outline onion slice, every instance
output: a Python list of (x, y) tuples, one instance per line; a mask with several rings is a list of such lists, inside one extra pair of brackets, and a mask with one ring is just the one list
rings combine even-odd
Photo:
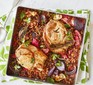
[(58, 70), (63, 71), (65, 70), (65, 65), (63, 61), (61, 61), (61, 66), (56, 66)]
[(48, 75), (49, 76), (51, 76), (55, 69), (55, 66), (49, 70)]

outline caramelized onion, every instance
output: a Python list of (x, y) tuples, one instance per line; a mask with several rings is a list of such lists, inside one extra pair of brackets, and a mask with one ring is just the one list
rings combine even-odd
[(73, 27), (77, 30), (82, 30), (85, 24), (84, 25), (84, 20), (82, 21), (81, 19), (77, 18), (72, 18), (71, 23)]
[(48, 76), (51, 76), (55, 69), (55, 66), (51, 68), (48, 73)]

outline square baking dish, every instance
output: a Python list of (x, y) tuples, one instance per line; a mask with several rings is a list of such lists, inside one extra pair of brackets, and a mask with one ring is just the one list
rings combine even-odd
[(84, 44), (84, 40), (86, 29), (86, 19), (81, 17), (74, 16), (52, 12), (41, 10), (23, 7), (18, 7), (16, 15), (16, 18), (12, 38), (9, 56), (7, 68), (7, 75), (19, 77), (33, 80), (38, 81), (46, 82), (55, 84), (74, 85), (77, 79), (80, 62), (83, 48)]

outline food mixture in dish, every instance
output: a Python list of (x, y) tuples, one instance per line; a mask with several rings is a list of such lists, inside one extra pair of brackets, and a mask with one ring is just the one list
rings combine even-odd
[(8, 63), (7, 74), (9, 75), (27, 78), (34, 80), (39, 80), (45, 82), (62, 84), (69, 85), (73, 85), (75, 82), (76, 75), (78, 67), (78, 63), (80, 52), (81, 47), (83, 39), (84, 33), (85, 24), (86, 20), (83, 18), (76, 17), (68, 15), (50, 12), (39, 10), (21, 7), (18, 7), (15, 23), (13, 36), (11, 46), (9, 59)]

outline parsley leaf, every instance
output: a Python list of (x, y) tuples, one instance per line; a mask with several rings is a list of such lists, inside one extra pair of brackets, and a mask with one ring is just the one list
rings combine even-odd
[(60, 55), (56, 54), (52, 54), (51, 56), (53, 60), (54, 60), (60, 57)]
[(61, 60), (60, 62), (59, 60), (56, 64), (56, 66), (62, 66)]
[(25, 16), (25, 13), (23, 12), (21, 12), (20, 17), (21, 21)]
[(67, 24), (63, 25), (67, 28), (70, 28), (70, 25)]
[(30, 44), (30, 41), (25, 41), (24, 43), (26, 47)]
[(68, 30), (67, 35), (67, 40), (72, 40), (73, 38), (73, 36), (70, 30), (69, 32)]
[(30, 23), (31, 19), (32, 18), (28, 18), (24, 19), (25, 22)]
[(15, 65), (14, 68), (16, 70), (17, 70), (21, 67), (19, 65)]
[(31, 63), (34, 63), (35, 59), (36, 58), (31, 58)]
[(55, 82), (53, 78), (48, 77), (47, 80), (47, 82), (54, 84)]

